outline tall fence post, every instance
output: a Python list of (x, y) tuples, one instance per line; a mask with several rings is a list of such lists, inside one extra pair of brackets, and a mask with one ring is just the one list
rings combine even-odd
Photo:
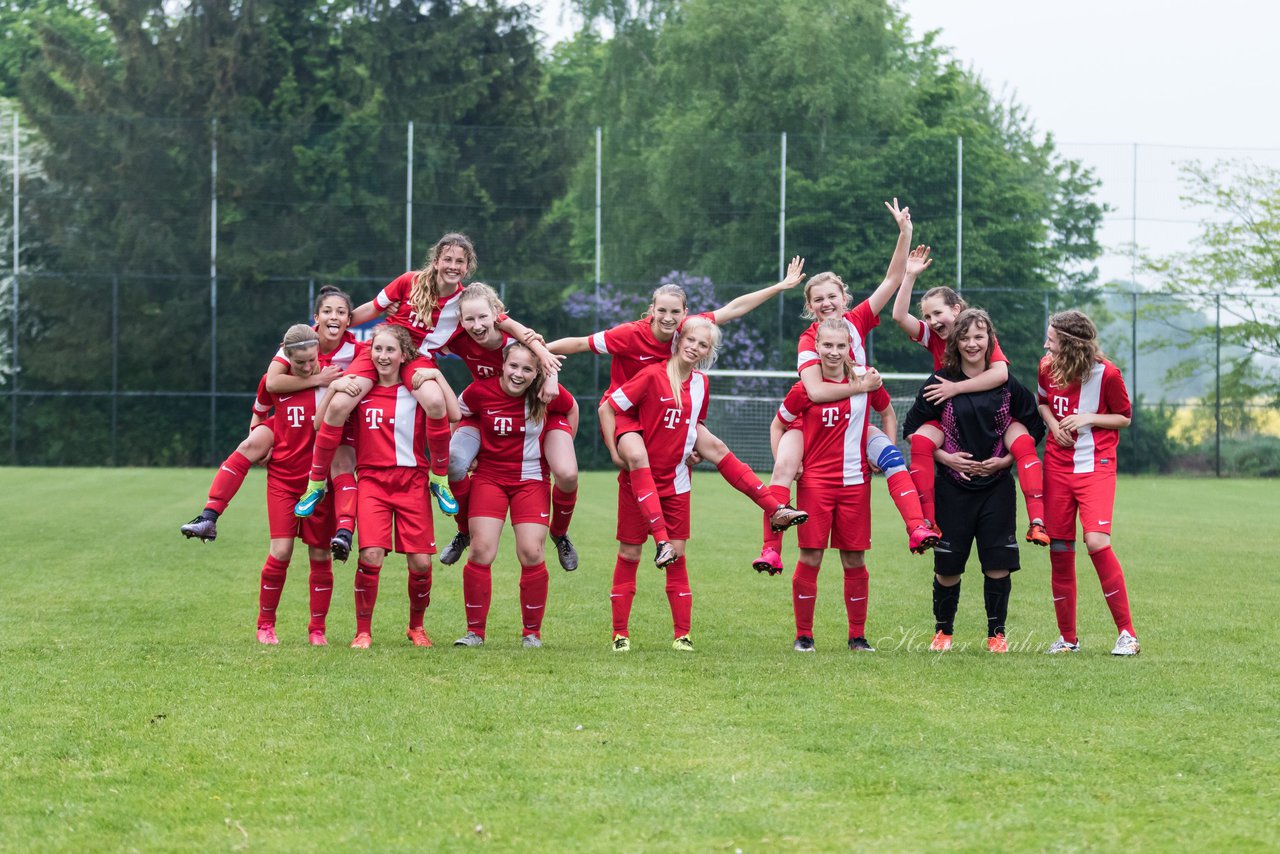
[(1215, 294), (1215, 455), (1215, 473), (1218, 478), (1222, 477), (1221, 462), (1221, 433), (1222, 429), (1221, 406), (1221, 295)]
[(17, 449), (19, 368), (19, 305), (20, 289), (19, 280), (20, 258), (20, 164), (19, 117), (16, 108), (12, 117), (12, 300), (11, 355), (11, 419), (10, 442), (10, 465), (18, 464)]
[[(598, 125), (595, 130), (596, 157), (595, 176), (595, 254), (594, 277), (595, 329), (601, 329), (600, 307), (602, 264), (602, 128)], [(600, 389), (599, 359), (592, 359), (594, 391), (598, 393)]]
[(210, 349), (210, 417), (209, 434), (210, 440), (209, 461), (211, 465), (215, 460), (217, 444), (216, 424), (217, 414), (217, 345), (218, 333), (217, 300), (218, 295), (217, 280), (217, 176), (218, 172), (217, 153), (217, 138), (218, 120), (214, 117), (211, 121), (211, 166), (210, 185), (211, 199), (210, 218), (210, 304), (211, 326)]
[(1132, 394), (1135, 400), (1139, 396), (1138, 383), (1138, 350), (1137, 346), (1138, 334), (1138, 293), (1135, 286), (1131, 291), (1131, 351), (1130, 382), (1132, 389)]
[(119, 385), (118, 378), (119, 346), (119, 277), (118, 273), (112, 273), (111, 351), (111, 415), (110, 424), (111, 428), (110, 453), (111, 465), (118, 466), (118, 407)]
[(957, 136), (957, 189), (956, 212), (956, 291), (962, 291), (963, 228), (962, 223), (963, 199), (963, 136)]
[(405, 264), (403, 269), (408, 270), (414, 269), (412, 253), (413, 186), (413, 158), (414, 136), (414, 122), (410, 120), (407, 126), (406, 180)]
[[(785, 241), (786, 219), (786, 180), (787, 158), (787, 133), (783, 131), (780, 137), (780, 196), (779, 219), (779, 247), (778, 264), (779, 272), (778, 277), (780, 282), (786, 275), (786, 254)], [(778, 330), (779, 352), (785, 352), (784, 329), (785, 308), (784, 310), (785, 293), (778, 293)]]

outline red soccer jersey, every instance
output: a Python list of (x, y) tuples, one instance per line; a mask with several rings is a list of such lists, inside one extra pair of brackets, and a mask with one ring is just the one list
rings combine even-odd
[(400, 302), (398, 310), (388, 321), (393, 324), (405, 327), (409, 332), (414, 344), (423, 356), (430, 356), (445, 345), (459, 327), (460, 317), (459, 298), (463, 290), (461, 284), (455, 291), (439, 300), (430, 318), (419, 317), (410, 297), (416, 272), (406, 272), (389, 283), (374, 299), (375, 306), (382, 312), (393, 302)]
[(869, 426), (870, 402), (868, 394), (859, 394), (843, 400), (820, 404), (813, 403), (806, 393), (802, 382), (797, 382), (791, 388), (778, 411), (779, 419), (788, 424), (799, 418), (803, 418), (804, 452), (800, 484), (809, 487), (845, 486), (864, 483), (870, 474), (866, 454), (867, 431)]
[(308, 480), (314, 443), (316, 433), (313, 420), (319, 403), (325, 394), (325, 388), (309, 388), (295, 392), (271, 396), (275, 410), (273, 421), (274, 439), (268, 470), (272, 477), (291, 482)]
[[(924, 322), (920, 322), (919, 327), (921, 331), (919, 337), (912, 337), (911, 340), (915, 341), (928, 350), (933, 358), (933, 368), (935, 372), (942, 368), (946, 346), (946, 340), (941, 338)], [(1010, 362), (1001, 349), (997, 339), (993, 343), (991, 362)]]
[(461, 357), (475, 381), (500, 376), (504, 349), (515, 338), (504, 333), (501, 346), (492, 350), (485, 348), (463, 329), (458, 329), (440, 351)]
[(574, 397), (561, 385), (557, 397), (548, 403), (544, 417), (536, 422), (528, 420), (528, 405), (524, 396), (513, 397), (501, 389), (500, 378), (494, 377), (472, 383), (459, 396), (459, 406), (467, 423), (479, 429), (481, 444), (477, 457), (475, 476), (506, 485), (514, 485), (523, 481), (548, 480), (548, 469), (542, 450), (542, 441), (550, 417), (569, 413), (574, 405)]
[[(868, 302), (864, 300), (849, 311), (844, 313), (843, 318), (851, 338), (850, 356), (856, 366), (867, 366), (865, 340), (870, 331), (879, 324), (879, 316), (871, 310)], [(801, 334), (798, 345), (797, 373), (803, 372), (808, 366), (821, 364), (816, 347), (816, 336), (819, 323), (815, 322)]]
[[(1049, 359), (1048, 355), (1041, 360), (1038, 373), (1037, 402), (1049, 407), (1058, 420), (1072, 414), (1118, 414), (1131, 417), (1131, 405), (1122, 375), (1114, 364), (1104, 359), (1095, 363), (1083, 382), (1062, 388), (1054, 385), (1050, 376)], [(1074, 447), (1063, 447), (1050, 437), (1045, 442), (1044, 466), (1046, 470), (1069, 471), (1075, 473), (1094, 472), (1096, 464), (1110, 461), (1113, 472), (1119, 434), (1117, 430), (1086, 426), (1079, 429)]]
[(273, 405), (273, 397), (266, 389), (266, 383), (267, 377), (265, 373), (260, 379), (256, 392), (255, 399), (252, 410), (254, 414), (264, 418), (270, 412)]
[(390, 386), (375, 385), (357, 406), (350, 419), (354, 436), (357, 471), (364, 468), (417, 467), (426, 469), (430, 465), (425, 453), (426, 443), (425, 413), (421, 410), (408, 387), (402, 384)]
[[(642, 318), (594, 334), (588, 339), (590, 348), (594, 353), (612, 355), (610, 381), (606, 396), (643, 370), (657, 363), (664, 363), (673, 353), (678, 334), (669, 342), (658, 341), (653, 333), (650, 318)], [(698, 315), (714, 322), (713, 313), (708, 312)]]
[(681, 386), (680, 401), (675, 400), (664, 363), (647, 368), (627, 381), (608, 397), (610, 405), (617, 413), (631, 412), (640, 422), (655, 483), (661, 495), (683, 494), (691, 491), (690, 473), (686, 460), (695, 445), (697, 424), (706, 420), (709, 398), (707, 376), (696, 369)]

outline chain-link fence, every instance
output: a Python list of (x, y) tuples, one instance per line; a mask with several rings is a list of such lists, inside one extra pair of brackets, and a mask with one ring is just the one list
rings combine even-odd
[[(918, 241), (932, 244), (937, 261), (920, 285), (958, 284), (969, 301), (991, 310), (1019, 378), (1032, 383), (1047, 314), (1064, 307), (1084, 307), (1101, 322), (1107, 353), (1122, 366), (1139, 411), (1127, 440), (1129, 470), (1280, 474), (1280, 417), (1239, 382), (1239, 353), (1214, 343), (1232, 294), (1202, 304), (1147, 290), (1131, 241), (1184, 248), (1199, 212), (1179, 209), (1172, 158), (1211, 159), (1231, 152), (1173, 150), (1150, 146), (1062, 146), (1059, 150), (1094, 167), (1103, 184), (1064, 202), (1065, 190), (1044, 191), (1044, 169), (1013, 172), (999, 162), (999, 143), (936, 135), (900, 140), (855, 140), (800, 134), (760, 134), (690, 138), (594, 129), (463, 128), (406, 124), (334, 127), (81, 117), (59, 120), (54, 131), (93, 140), (103, 154), (89, 179), (77, 180), (14, 115), (0, 115), (0, 162), (12, 203), (0, 206), (1, 308), (0, 464), (205, 465), (225, 455), (246, 429), (249, 399), (284, 327), (307, 318), (319, 284), (338, 283), (363, 303), (400, 270), (417, 266), (435, 237), (453, 229), (470, 233), (481, 252), (480, 278), (500, 288), (512, 314), (551, 338), (589, 333), (640, 314), (653, 287), (665, 277), (686, 285), (693, 310), (706, 310), (775, 279), (792, 253), (809, 257), (809, 272), (835, 268), (859, 295), (880, 280), (894, 240), (894, 225), (879, 203), (899, 193), (912, 206)], [(799, 291), (779, 297), (733, 327), (723, 361), (733, 368), (790, 369), (803, 320)], [(1032, 219), (1050, 215), (1033, 207), (1004, 218), (1000, 192), (1036, 193), (1095, 222), (1105, 246), (1098, 264), (1109, 286), (1081, 289), (1095, 261), (1062, 249), (1070, 240)], [(604, 464), (591, 413), (609, 375), (601, 359), (572, 358), (565, 380), (583, 403), (583, 465)], [(927, 372), (929, 360), (885, 319), (871, 343), (872, 360), (885, 371)], [(1109, 211), (1088, 213), (1094, 197), (1108, 203)]]

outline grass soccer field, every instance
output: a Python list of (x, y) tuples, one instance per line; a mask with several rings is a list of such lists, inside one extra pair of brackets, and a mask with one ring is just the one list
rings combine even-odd
[(976, 570), (965, 581), (952, 653), (931, 654), (930, 559), (911, 556), (881, 482), (875, 486), (869, 629), (874, 655), (846, 651), (838, 563), (831, 553), (819, 582), (816, 656), (793, 654), (789, 575), (769, 579), (749, 569), (760, 537), (758, 511), (710, 472), (697, 475), (689, 564), (694, 590), (694, 655), (674, 653), (660, 571), (642, 563), (629, 656), (609, 651), (614, 485), (608, 473), (585, 474), (573, 530), (583, 568), (566, 575), (554, 563), (543, 650), (520, 649), (515, 560), (508, 542), (494, 565), (494, 601), (485, 648), (467, 651), (449, 646), (464, 630), (459, 568), (438, 567), (426, 626), (438, 647), (416, 650), (405, 639), (404, 559), (387, 560), (369, 652), (345, 648), (355, 628), (349, 585), (355, 562), (337, 565), (329, 648), (306, 646), (305, 550), (299, 546), (279, 614), (280, 647), (255, 643), (256, 583), (267, 546), (262, 473), (255, 469), (209, 545), (184, 540), (176, 530), (201, 507), (210, 474), (205, 470), (5, 469), (0, 512), (6, 534), (0, 633), (0, 848), (7, 850), (594, 850), (609, 851), (1270, 849), (1280, 846), (1277, 632), (1280, 590), (1269, 536), (1280, 494), (1276, 481), (1121, 479), (1114, 546), (1125, 567), (1143, 654), (1132, 661), (1109, 656), (1115, 634), (1090, 563), (1080, 558), (1080, 654), (1050, 658), (1039, 653), (1055, 636), (1046, 553), (1025, 547), (1010, 606), (1011, 655), (986, 653), (981, 588)]

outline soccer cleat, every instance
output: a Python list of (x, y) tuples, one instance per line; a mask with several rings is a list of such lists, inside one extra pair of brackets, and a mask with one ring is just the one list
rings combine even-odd
[(1006, 639), (1004, 634), (1000, 633), (987, 639), (987, 647), (990, 652), (999, 654), (1003, 654), (1009, 651)]
[(677, 559), (677, 555), (674, 546), (668, 541), (658, 541), (654, 562), (657, 567), (661, 569), (665, 568)]
[(566, 571), (573, 571), (577, 569), (579, 564), (579, 557), (576, 548), (566, 533), (565, 535), (553, 537), (556, 547), (558, 559), (562, 568)]
[(475, 648), (483, 646), (484, 642), (484, 638), (472, 631), (467, 631), (465, 635), (454, 642), (454, 647), (468, 647)]
[(321, 630), (313, 630), (309, 632), (308, 640), (311, 646), (327, 646), (328, 644), (327, 638), (325, 632)]
[(325, 495), (325, 483), (320, 481), (308, 481), (307, 488), (297, 502), (294, 509), (294, 516), (301, 518), (306, 518), (311, 516)]
[(925, 519), (924, 524), (934, 532), (941, 541), (942, 536), (942, 532), (936, 521)]
[(522, 635), (522, 647), (531, 649), (542, 648), (543, 644), (539, 636), (535, 634)]
[(445, 475), (431, 474), (430, 479), (430, 491), (434, 495), (437, 505), (442, 513), (449, 516), (455, 516), (459, 510), (459, 506), (457, 501), (450, 489)]
[(809, 517), (807, 512), (795, 508), (788, 504), (783, 504), (775, 511), (770, 518), (771, 529), (776, 532), (780, 532), (796, 525), (802, 524), (807, 521)]
[(675, 651), (688, 652), (693, 652), (694, 648), (692, 640), (687, 634), (674, 639), (672, 647)]
[(345, 563), (348, 559), (352, 548), (352, 532), (345, 529), (339, 529), (330, 541), (330, 548), (333, 558)]
[(419, 627), (417, 628), (408, 628), (406, 632), (407, 637), (415, 647), (430, 648), (434, 645), (425, 632), (425, 628)]
[(815, 651), (814, 639), (810, 636), (801, 635), (796, 638), (793, 645), (793, 650), (797, 652), (807, 652), (811, 653)]
[(278, 645), (279, 641), (273, 626), (262, 626), (257, 629), (256, 636), (258, 643), (266, 645)]
[(1032, 521), (1028, 529), (1025, 538), (1026, 542), (1032, 543), (1047, 548), (1050, 544), (1050, 538), (1044, 525), (1038, 521)]
[(942, 652), (949, 651), (952, 647), (952, 635), (945, 634), (939, 629), (935, 634), (930, 645), (930, 651)]
[(452, 565), (456, 563), (470, 544), (470, 536), (459, 531), (440, 555), (440, 562), (445, 565)]
[(758, 572), (767, 572), (770, 576), (782, 573), (783, 569), (781, 558), (778, 552), (773, 547), (765, 547), (758, 558), (752, 564), (754, 569)]
[(366, 632), (358, 632), (349, 646), (353, 649), (369, 649), (371, 646), (371, 635)]
[(1054, 641), (1046, 651), (1046, 654), (1073, 653), (1078, 652), (1080, 648), (1078, 643), (1070, 643), (1060, 636), (1056, 641)]
[(940, 539), (936, 531), (930, 526), (923, 524), (916, 527), (909, 532), (909, 551), (914, 554), (922, 554), (937, 545)]
[(188, 538), (198, 537), (204, 542), (213, 542), (217, 536), (216, 517), (207, 517), (202, 514), (180, 528), (181, 533)]
[(875, 648), (870, 645), (866, 638), (862, 636), (849, 638), (848, 645), (849, 650), (854, 651), (874, 652)]
[(629, 652), (631, 648), (629, 637), (622, 634), (615, 634), (612, 643), (612, 652)]
[(1121, 632), (1113, 649), (1110, 654), (1117, 656), (1131, 656), (1140, 654), (1140, 645), (1137, 638), (1126, 630)]

